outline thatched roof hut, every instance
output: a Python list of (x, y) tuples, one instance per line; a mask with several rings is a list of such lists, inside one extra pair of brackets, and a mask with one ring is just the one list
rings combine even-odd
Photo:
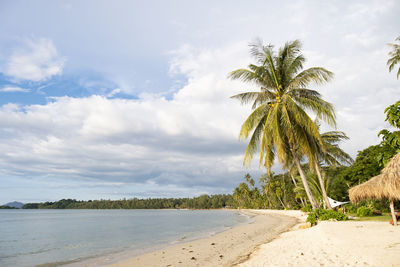
[(362, 184), (353, 187), (349, 189), (349, 193), (350, 201), (353, 203), (357, 203), (364, 200), (369, 199), (382, 199), (384, 194), (383, 195), (384, 188), (380, 185), (382, 185), (382, 180), (381, 175), (378, 175), (365, 182)]
[(385, 193), (386, 197), (390, 200), (400, 200), (400, 153), (399, 153), (393, 157), (387, 165), (381, 172), (383, 176), (383, 181), (385, 185)]
[(394, 156), (380, 174), (372, 178), (364, 183), (351, 188), (349, 191), (350, 200), (354, 203), (367, 199), (381, 199), (386, 198), (390, 200), (390, 206), (392, 213), (394, 224), (396, 223), (396, 217), (394, 213), (394, 201), (400, 200), (400, 152)]

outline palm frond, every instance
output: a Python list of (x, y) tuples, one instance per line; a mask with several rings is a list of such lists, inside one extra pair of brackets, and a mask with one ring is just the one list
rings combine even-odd
[(333, 78), (334, 74), (331, 72), (323, 68), (319, 67), (313, 67), (315, 68), (311, 68), (304, 70), (295, 76), (292, 80), (288, 86), (288, 88), (302, 88), (307, 87), (310, 83), (314, 83), (318, 85), (323, 83), (328, 82)]

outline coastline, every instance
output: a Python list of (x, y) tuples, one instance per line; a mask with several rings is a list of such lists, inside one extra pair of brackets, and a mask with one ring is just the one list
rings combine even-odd
[(286, 211), (258, 210), (241, 210), (242, 213), (252, 217), (252, 221), (248, 223), (235, 226), (232, 228), (208, 237), (167, 247), (162, 249), (117, 262), (106, 266), (112, 267), (143, 266), (232, 266), (242, 263), (247, 260), (257, 247), (274, 239), (282, 233), (291, 229), (301, 221), (300, 216), (301, 212), (294, 211), (296, 215), (290, 214)]

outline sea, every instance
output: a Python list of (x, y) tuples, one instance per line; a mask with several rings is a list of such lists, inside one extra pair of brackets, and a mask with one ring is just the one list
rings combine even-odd
[(99, 266), (142, 254), (168, 246), (209, 236), (228, 229), (236, 225), (249, 222), (250, 218), (247, 216), (232, 210), (0, 210), (0, 266), (38, 266), (42, 267), (63, 266)]

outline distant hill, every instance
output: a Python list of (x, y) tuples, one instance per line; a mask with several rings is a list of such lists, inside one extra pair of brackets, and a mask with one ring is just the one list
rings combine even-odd
[(3, 205), (6, 206), (7, 206), (16, 208), (21, 209), (24, 204), (24, 203), (19, 202), (15, 201), (14, 202), (10, 202)]

